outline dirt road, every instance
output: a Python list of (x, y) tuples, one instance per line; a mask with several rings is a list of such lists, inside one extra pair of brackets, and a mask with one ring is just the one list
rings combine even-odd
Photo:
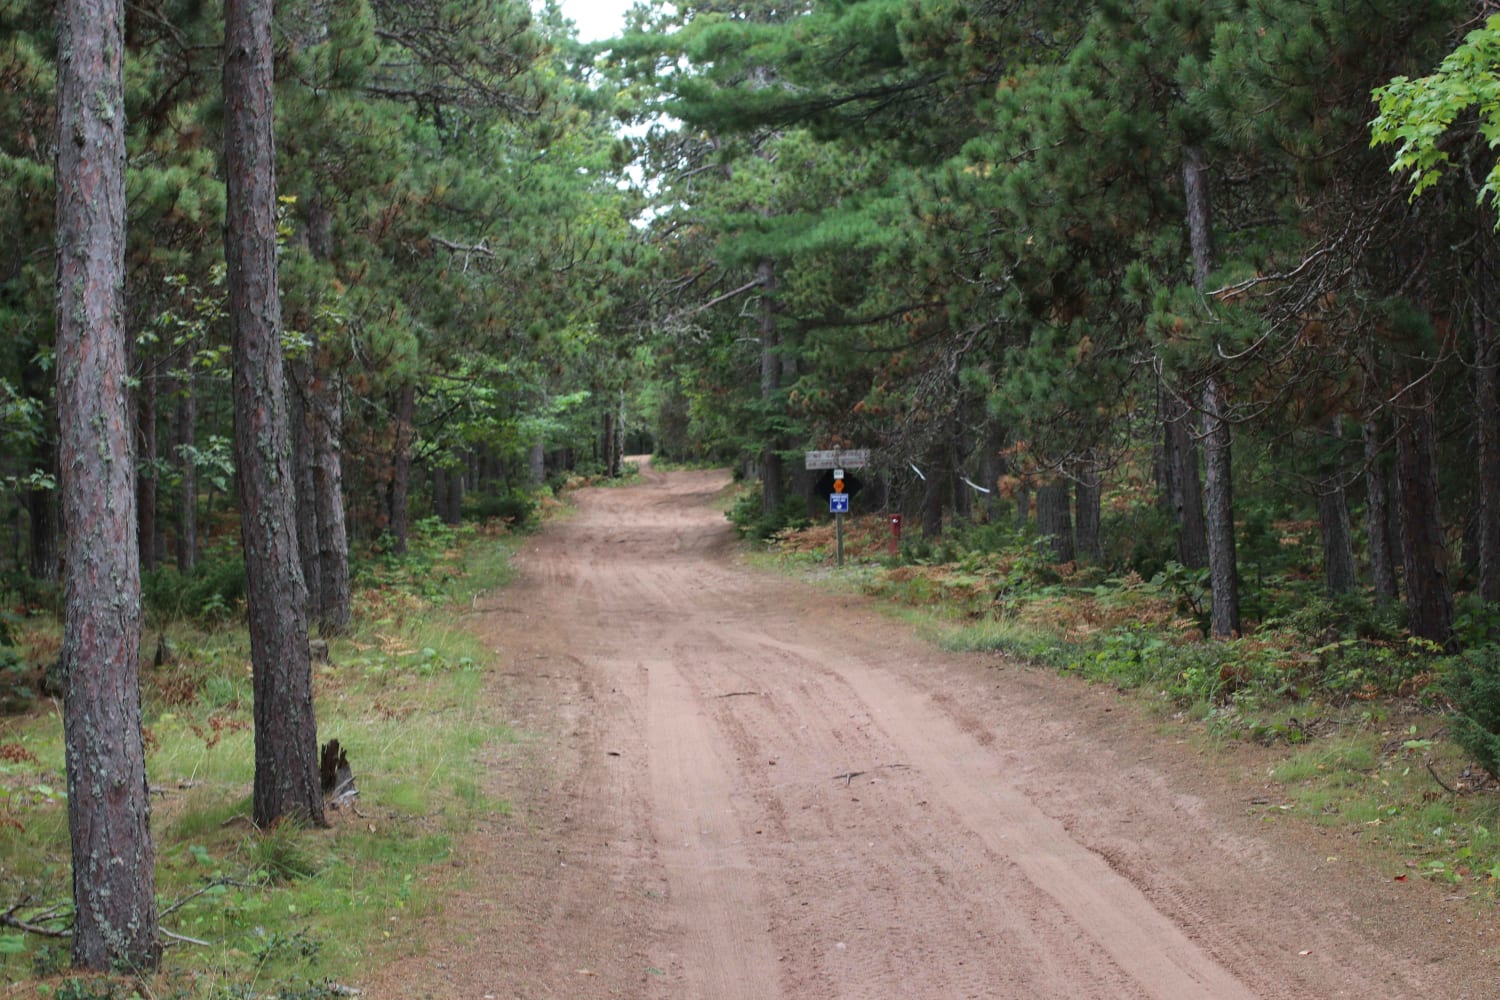
[(740, 566), (728, 525), (714, 503), (727, 478), (712, 472), (653, 473), (641, 485), (581, 493), (576, 514), (558, 520), (524, 549), (522, 578), (485, 609), (485, 631), (505, 659), (493, 691), (527, 741), (490, 752), (490, 792), (513, 803), (464, 844), (455, 890), (443, 913), (403, 932), (415, 953), (371, 975), (365, 996), (380, 998), (682, 998), (688, 1000), (1007, 998), (1492, 998), (1500, 994), (1493, 930), (1434, 885), (1394, 880), (1353, 856), (1347, 832), (1286, 827), (1251, 774), (1226, 770), (1110, 693), (994, 658), (940, 654), (869, 603)]

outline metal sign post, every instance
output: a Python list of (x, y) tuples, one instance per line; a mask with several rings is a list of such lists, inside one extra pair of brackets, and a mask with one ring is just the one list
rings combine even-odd
[[(837, 565), (842, 568), (844, 561), (844, 515), (849, 513), (850, 494), (846, 491), (845, 468), (855, 469), (864, 468), (870, 464), (870, 449), (835, 449), (833, 450), (811, 451), (805, 452), (805, 469), (810, 470), (831, 470), (833, 491), (829, 495), (829, 509), (836, 521), (836, 539)], [(858, 489), (858, 482), (852, 485), (852, 489)]]
[(836, 524), (836, 541), (837, 563), (838, 567), (842, 568), (844, 561), (844, 527), (843, 523), (844, 515), (849, 512), (849, 495), (841, 492), (836, 492), (829, 495), (830, 511), (834, 516)]

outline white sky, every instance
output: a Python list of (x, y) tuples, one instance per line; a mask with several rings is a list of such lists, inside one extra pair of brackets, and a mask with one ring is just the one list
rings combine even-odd
[(612, 37), (620, 33), (625, 14), (634, 0), (560, 0), (564, 15), (576, 23), (579, 39), (586, 42)]

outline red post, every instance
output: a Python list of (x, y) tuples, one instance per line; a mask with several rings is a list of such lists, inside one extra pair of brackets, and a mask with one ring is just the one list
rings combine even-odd
[(890, 554), (894, 557), (899, 554), (899, 550), (902, 522), (902, 514), (894, 514), (890, 516), (891, 535), (890, 544)]

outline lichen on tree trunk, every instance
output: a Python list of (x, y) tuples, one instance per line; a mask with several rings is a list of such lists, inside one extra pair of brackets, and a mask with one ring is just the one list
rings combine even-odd
[[(1240, 624), (1231, 449), (1231, 432), (1227, 414), (1226, 393), (1218, 375), (1210, 369), (1204, 380), (1201, 397), (1204, 449), (1204, 517), (1212, 593), (1211, 634), (1216, 638), (1230, 638), (1239, 632)], [(1190, 144), (1183, 150), (1183, 183), (1192, 265), (1192, 283), (1199, 293), (1205, 293), (1213, 258), (1212, 231), (1206, 166), (1202, 149)]]
[(228, 0), (225, 6), (225, 94), (226, 254), (232, 358), (232, 383), (253, 672), (255, 751), (253, 819), (262, 828), (287, 816), (320, 825), (324, 822), (318, 767), (306, 609), (307, 596), (298, 552), (286, 381), (283, 368), (277, 268), (275, 171), (274, 167), (271, 11), (270, 0)]
[(160, 957), (138, 670), (141, 616), (134, 448), (130, 415), (123, 294), (125, 234), (125, 160), (123, 78), (123, 5), (117, 0), (65, 0), (59, 7), (57, 206), (57, 374), (63, 514), (67, 546), (62, 664), (66, 679), (64, 726), (75, 911), (72, 952), (75, 965), (96, 970), (155, 968)]

